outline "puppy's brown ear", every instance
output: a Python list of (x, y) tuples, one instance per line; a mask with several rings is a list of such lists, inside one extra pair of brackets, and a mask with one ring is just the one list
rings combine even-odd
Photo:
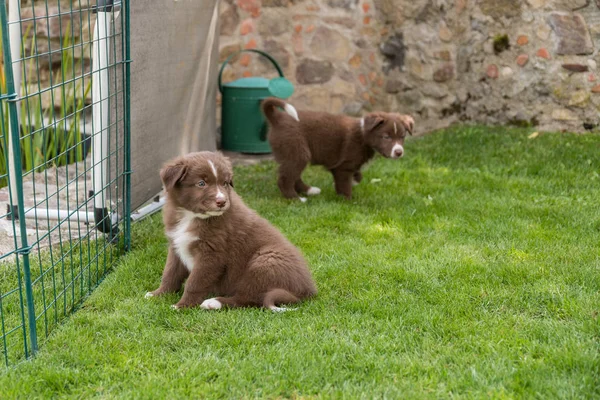
[(377, 115), (371, 115), (371, 114), (364, 117), (364, 131), (366, 132), (370, 132), (382, 125), (385, 121), (381, 116)]
[(232, 175), (233, 173), (233, 167), (230, 159), (229, 158), (224, 156), (223, 158), (226, 166), (229, 172), (230, 171)]
[(231, 160), (227, 157), (221, 152), (220, 151), (216, 153), (221, 157), (223, 165), (224, 165), (228, 172), (231, 177), (228, 183), (232, 188), (233, 186), (233, 168)]
[(403, 125), (408, 132), (412, 137), (414, 129), (414, 124), (415, 124), (414, 120), (411, 116), (407, 115), (402, 115), (401, 114), (400, 119)]
[(160, 172), (161, 179), (165, 188), (165, 190), (169, 191), (173, 189), (177, 182), (181, 181), (185, 176), (187, 172), (187, 166), (180, 162), (168, 164), (163, 167)]

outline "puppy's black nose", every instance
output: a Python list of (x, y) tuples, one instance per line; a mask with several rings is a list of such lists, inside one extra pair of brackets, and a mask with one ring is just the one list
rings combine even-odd
[(224, 199), (218, 199), (216, 200), (216, 204), (219, 208), (223, 208), (226, 204), (226, 200)]
[(394, 153), (395, 157), (401, 157), (403, 154), (403, 150), (399, 149), (396, 149)]

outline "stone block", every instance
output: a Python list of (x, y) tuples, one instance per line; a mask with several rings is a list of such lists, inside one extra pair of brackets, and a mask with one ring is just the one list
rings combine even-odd
[(323, 26), (317, 28), (310, 43), (311, 52), (316, 56), (321, 58), (340, 61), (346, 61), (350, 55), (351, 46), (348, 38), (337, 31)]
[(440, 85), (436, 83), (432, 82), (427, 82), (420, 86), (421, 91), (425, 96), (437, 99), (441, 99), (445, 97), (449, 94), (447, 88), (446, 90), (445, 85)]
[[(278, 42), (274, 40), (266, 40), (263, 45), (263, 50), (273, 57), (283, 69), (287, 69), (290, 64), (290, 55), (287, 50), (287, 46), (285, 46)], [(269, 68), (273, 69), (272, 63), (267, 59), (263, 57), (258, 58), (262, 64)]]
[(390, 24), (394, 26), (399, 26), (403, 23), (403, 18), (402, 11), (403, 7), (399, 7), (393, 0), (374, 0), (375, 9), (377, 10), (378, 19), (382, 22), (386, 24)]
[[(225, 61), (228, 57), (235, 53), (240, 51), (242, 48), (240, 44), (236, 43), (237, 44), (228, 45), (221, 48), (219, 54), (219, 63), (221, 63)], [(238, 61), (237, 60), (237, 59), (232, 60), (232, 62)]]
[(445, 41), (443, 42), (448, 42), (452, 41), (453, 37), (453, 33), (452, 32), (445, 23), (442, 23), (440, 27), (438, 35), (439, 35), (440, 40)]
[(454, 65), (450, 63), (445, 64), (436, 70), (433, 75), (433, 80), (437, 82), (445, 82), (452, 79), (454, 76)]
[(495, 19), (503, 18), (512, 18), (520, 15), (521, 11), (521, 4), (522, 0), (481, 0), (478, 2), (481, 10), (484, 14), (489, 16)]
[(431, 80), (433, 76), (433, 70), (431, 65), (425, 64), (422, 63), (419, 58), (412, 56), (407, 58), (406, 66), (409, 73), (413, 76), (419, 79), (424, 80)]
[(541, 48), (537, 51), (536, 55), (537, 57), (549, 60), (551, 57), (549, 51), (545, 48)]
[(547, 0), (527, 0), (527, 2), (533, 9), (537, 9), (542, 7), (545, 5), (546, 1)]
[(385, 89), (386, 93), (394, 94), (398, 93), (403, 90), (407, 89), (407, 88), (403, 81), (396, 79), (388, 79), (385, 85)]
[(342, 110), (342, 113), (347, 115), (359, 117), (360, 116), (363, 105), (362, 103), (354, 101), (355, 102), (346, 103)]
[(254, 31), (254, 24), (253, 19), (246, 19), (241, 23), (240, 28), (240, 33), (243, 37), (244, 36)]
[(512, 68), (505, 66), (507, 67), (503, 67), (501, 71), (501, 74), (503, 78), (507, 78), (513, 75), (514, 72)]
[(576, 121), (579, 119), (576, 114), (575, 114), (571, 111), (567, 109), (554, 109), (552, 113), (552, 117), (554, 120), (563, 121)]
[(586, 90), (579, 90), (574, 92), (573, 92), (570, 97), (568, 104), (568, 106), (572, 107), (576, 107), (583, 108), (587, 106), (589, 102), (590, 97), (590, 93)]
[(556, 53), (560, 55), (581, 55), (592, 54), (594, 49), (593, 45), (585, 20), (580, 14), (576, 13), (571, 14), (556, 12), (550, 14), (548, 21), (557, 38), (556, 49)]
[(284, 9), (270, 9), (268, 10), (264, 10), (260, 18), (258, 25), (258, 33), (264, 37), (271, 37), (280, 35), (293, 29), (292, 24), (289, 18), (289, 12)]
[(497, 79), (499, 75), (499, 70), (497, 66), (498, 65), (493, 64), (491, 65), (489, 65), (486, 70), (486, 74), (489, 78), (493, 79)]
[(296, 80), (302, 84), (319, 84), (327, 82), (331, 79), (334, 73), (333, 65), (328, 61), (321, 61), (307, 58), (301, 60), (296, 69)]
[(543, 23), (537, 27), (536, 31), (536, 35), (539, 39), (543, 40), (547, 40), (549, 37), (551, 32), (551, 28), (549, 27), (547, 23)]
[(348, 9), (352, 9), (356, 8), (357, 4), (358, 4), (359, 0), (327, 0), (326, 3), (329, 7), (338, 8)]
[(236, 0), (236, 3), (239, 8), (248, 13), (253, 17), (255, 18), (259, 16), (261, 11), (261, 5), (260, 0)]
[(517, 39), (517, 43), (519, 46), (523, 46), (529, 43), (529, 39), (527, 35), (519, 35)]
[(220, 16), (220, 34), (224, 36), (231, 36), (237, 31), (237, 27), (240, 21), (240, 18), (236, 7), (225, 5), (221, 11)]
[(527, 54), (521, 54), (516, 58), (516, 62), (519, 66), (523, 67), (524, 66), (528, 63), (529, 57)]
[(562, 63), (562, 68), (571, 72), (581, 73), (583, 72), (587, 72), (589, 69), (588, 65), (579, 64), (573, 63), (564, 63), (563, 65)]
[(360, 55), (359, 54), (355, 54), (348, 62), (350, 66), (354, 68), (358, 68), (360, 67), (362, 63), (362, 59)]

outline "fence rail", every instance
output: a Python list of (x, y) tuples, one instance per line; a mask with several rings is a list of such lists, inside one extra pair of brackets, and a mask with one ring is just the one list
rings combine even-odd
[(116, 260), (130, 246), (130, 159), (129, 76), (130, 72), (129, 23), (129, 1), (93, 0), (62, 2), (58, 0), (0, 0), (1, 50), (0, 77), (0, 307), (0, 364), (7, 367), (35, 354), (39, 345), (62, 320), (67, 317), (100, 282)]

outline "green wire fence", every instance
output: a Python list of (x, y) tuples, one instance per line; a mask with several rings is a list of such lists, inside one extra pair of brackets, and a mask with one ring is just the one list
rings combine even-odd
[(62, 320), (75, 310), (81, 302), (99, 283), (116, 260), (130, 246), (129, 30), (129, 1), (97, 0), (0, 0), (1, 50), (0, 75), (0, 222), (0, 364), (7, 367), (35, 354), (39, 345)]

